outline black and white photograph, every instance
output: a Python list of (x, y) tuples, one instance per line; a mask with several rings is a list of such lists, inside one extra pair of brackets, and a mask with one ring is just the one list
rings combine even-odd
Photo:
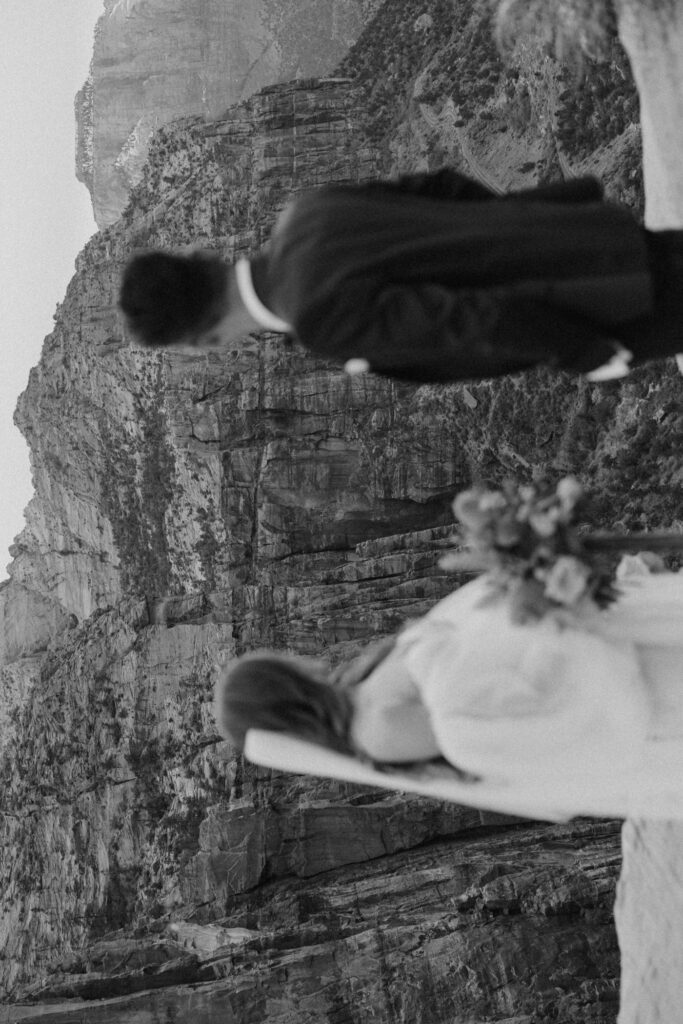
[(0, 1024), (679, 1024), (683, 1008), (683, 0), (2, 0), (0, 82), (2, 201), (0, 438), (4, 455), (0, 516)]

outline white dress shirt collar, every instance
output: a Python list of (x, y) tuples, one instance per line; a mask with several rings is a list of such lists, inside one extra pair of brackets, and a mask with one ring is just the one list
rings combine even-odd
[(250, 315), (263, 327), (274, 332), (285, 333), (291, 333), (291, 326), (273, 313), (263, 304), (256, 292), (253, 284), (250, 263), (248, 259), (240, 258), (235, 263), (236, 282), (241, 299)]

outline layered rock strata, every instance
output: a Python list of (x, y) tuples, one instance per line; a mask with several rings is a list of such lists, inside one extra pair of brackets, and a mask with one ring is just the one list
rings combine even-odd
[[(315, 180), (376, 177), (379, 157), (354, 127), (355, 93), (346, 83), (307, 83), (265, 92), (218, 124), (189, 123), (155, 140), (157, 149), (124, 223), (90, 242), (16, 415), (33, 449), (36, 491), (5, 591), (5, 672), (14, 684), (4, 690), (6, 793), (3, 928), (5, 982), (9, 989), (104, 929), (126, 924), (150, 909), (204, 901), (208, 890), (223, 912), (228, 893), (253, 886), (262, 873), (251, 851), (260, 829), (251, 803), (266, 806), (275, 791), (255, 787), (238, 763), (216, 759), (209, 695), (218, 660), (255, 646), (275, 645), (340, 660), (367, 638), (392, 631), (408, 614), (425, 609), (452, 584), (434, 566), (452, 494), (467, 474), (437, 399), (430, 425), (424, 421), (425, 395), (375, 379), (353, 381), (273, 339), (247, 339), (226, 359), (191, 360), (121, 351), (114, 302), (121, 263), (134, 244), (204, 237), (232, 256), (256, 248), (288, 194)], [(429, 813), (424, 827), (394, 806), (377, 817), (377, 853), (453, 831), (452, 810)], [(241, 836), (217, 882), (208, 849), (199, 852), (198, 831), (204, 819)], [(292, 833), (294, 861), (284, 860), (272, 824), (263, 856), (287, 874), (300, 859), (320, 866), (320, 823), (312, 851)], [(279, 798), (286, 814), (301, 818), (296, 793), (310, 794), (310, 784), (293, 783), (292, 799)], [(191, 837), (188, 848), (167, 839), (182, 820)], [(344, 803), (344, 789), (332, 787), (330, 808)], [(10, 612), (20, 598), (27, 614), (19, 622)], [(406, 543), (382, 538), (415, 530)], [(353, 860), (364, 855), (361, 837)]]
[[(529, 826), (467, 831), (409, 853), (392, 853), (390, 840), (379, 858), (359, 866), (340, 867), (312, 879), (294, 878), (262, 884), (257, 893), (238, 899), (232, 917), (210, 924), (170, 924), (154, 938), (135, 942), (119, 937), (94, 944), (86, 958), (69, 964), (85, 973), (52, 979), (50, 1024), (140, 1022), (172, 1015), (204, 1024), (220, 1019), (241, 1024), (285, 1024), (288, 1020), (374, 1022), (381, 1024), (407, 1024), (414, 1021), (513, 1021), (518, 1024), (552, 1020), (614, 1021), (618, 997), (618, 954), (610, 925), (616, 825), (592, 824), (543, 831)], [(354, 816), (370, 821), (377, 808), (370, 794)], [(39, 1021), (27, 1007), (9, 1009), (9, 1020)], [(394, 799), (379, 801), (389, 820)]]
[(77, 175), (90, 189), (96, 222), (102, 228), (119, 218), (132, 186), (137, 183), (146, 159), (150, 134), (169, 121), (192, 114), (213, 119), (240, 100), (271, 83), (330, 72), (357, 37), (373, 5), (371, 0), (326, 0), (312, 4), (306, 0), (208, 0), (196, 5), (180, 0), (105, 0), (105, 9), (96, 26), (93, 57), (88, 79), (76, 98), (77, 132)]
[[(338, 662), (428, 607), (459, 581), (439, 573), (436, 560), (450, 529), (450, 497), (473, 479), (576, 471), (597, 482), (596, 517), (613, 525), (616, 507), (626, 526), (670, 524), (678, 509), (676, 379), (665, 366), (641, 371), (616, 392), (542, 374), (464, 387), (413, 388), (369, 377), (352, 379), (272, 337), (244, 339), (227, 357), (154, 356), (121, 349), (115, 302), (120, 267), (135, 246), (205, 243), (232, 257), (257, 249), (289, 195), (312, 184), (377, 177), (393, 148), (373, 145), (363, 128), (362, 93), (353, 83), (304, 81), (265, 90), (214, 123), (191, 119), (158, 133), (125, 217), (88, 245), (16, 415), (32, 447), (36, 492), (3, 596), (5, 661), (2, 850), (2, 971), (7, 993), (24, 1001), (69, 1000), (68, 1009), (50, 1004), (50, 1013), (130, 1019), (185, 1010), (242, 1021), (302, 1018), (350, 1020), (517, 1020), (615, 1021), (616, 948), (610, 910), (619, 863), (618, 830), (611, 824), (524, 827), (466, 810), (258, 770), (241, 763), (216, 736), (209, 702), (219, 663), (247, 649), (269, 645)], [(18, 1019), (46, 1013), (42, 1005), (9, 1011)], [(409, 169), (415, 152), (405, 147), (403, 169)]]

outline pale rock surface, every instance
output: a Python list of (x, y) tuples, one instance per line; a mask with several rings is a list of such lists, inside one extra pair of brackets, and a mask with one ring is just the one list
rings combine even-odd
[[(680, 1018), (683, 994), (683, 826), (679, 822), (626, 821), (622, 831), (623, 865), (619, 883), (615, 913), (622, 961), (619, 1024), (667, 1024)], [(618, 3), (620, 36), (628, 52), (640, 96), (646, 200), (646, 225), (656, 231), (683, 227), (683, 4), (678, 0), (663, 4), (660, 12), (628, 0)]]
[(11, 585), (7, 580), (0, 585), (0, 664), (12, 663), (40, 648), (45, 648), (52, 637), (74, 623), (74, 618), (68, 615), (58, 600), (42, 597), (16, 580)]
[(181, 921), (169, 925), (167, 931), (174, 942), (203, 954), (215, 953), (219, 949), (226, 946), (239, 945), (252, 939), (259, 938), (261, 934), (258, 930), (243, 928), (226, 928), (215, 924), (203, 925), (196, 925)]
[(88, 79), (76, 99), (78, 132), (77, 149), (77, 174), (91, 192), (95, 219), (101, 228), (114, 222), (122, 213), (132, 186), (138, 182), (147, 157), (149, 137), (154, 130), (179, 117), (196, 114), (213, 120), (235, 103), (268, 84), (331, 71), (357, 37), (374, 4), (369, 0), (268, 0), (208, 0), (200, 4), (189, 4), (182, 0), (105, 0), (105, 10), (96, 27), (93, 57)]
[(683, 7), (679, 0), (664, 0), (656, 6), (631, 0), (618, 0), (616, 7), (618, 12), (619, 34), (629, 57), (639, 93), (643, 149), (643, 163), (646, 199), (645, 219), (649, 228), (656, 230), (683, 228), (683, 130)]

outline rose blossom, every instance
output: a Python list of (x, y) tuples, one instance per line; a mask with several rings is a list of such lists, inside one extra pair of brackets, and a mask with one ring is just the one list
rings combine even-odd
[(561, 556), (554, 564), (548, 574), (545, 585), (545, 594), (550, 599), (566, 605), (574, 604), (584, 595), (590, 572), (589, 568), (577, 559), (571, 556)]

